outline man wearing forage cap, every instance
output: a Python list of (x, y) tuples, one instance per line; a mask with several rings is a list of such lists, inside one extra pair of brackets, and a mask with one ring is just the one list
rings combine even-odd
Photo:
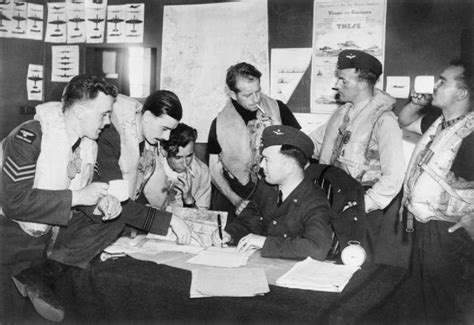
[[(402, 138), (402, 132), (398, 125), (396, 116), (392, 111), (395, 99), (374, 86), (382, 71), (382, 65), (379, 60), (367, 53), (356, 50), (343, 50), (338, 57), (336, 75), (337, 81), (333, 89), (337, 91), (337, 99), (341, 104), (335, 111), (327, 123), (314, 131), (310, 135), (315, 145), (314, 157), (322, 164), (333, 165), (343, 170), (362, 184), (366, 190), (364, 200), (369, 226), (367, 230), (367, 250), (370, 258), (374, 256), (382, 220), (388, 221), (387, 213), (392, 212), (392, 217), (396, 217), (398, 197), (403, 182), (405, 166), (403, 157)], [(398, 257), (390, 259), (390, 251), (380, 252), (381, 259), (377, 262), (392, 264)]]
[(290, 126), (274, 125), (265, 128), (262, 134), (262, 160), (260, 166), (263, 170), (265, 182), (259, 182), (255, 195), (252, 200), (237, 218), (225, 228), (221, 241), (216, 230), (213, 237), (214, 244), (226, 243), (237, 246), (238, 251), (244, 251), (250, 248), (262, 248), (261, 255), (264, 257), (294, 259), (303, 259), (309, 256), (314, 259), (325, 260), (331, 244), (330, 215), (329, 205), (321, 189), (310, 180), (304, 178), (304, 169), (309, 163), (309, 159), (314, 151), (314, 146), (310, 138), (302, 132)]

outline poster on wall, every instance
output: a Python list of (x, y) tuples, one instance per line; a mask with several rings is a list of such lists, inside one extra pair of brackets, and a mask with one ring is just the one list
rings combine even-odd
[(14, 38), (26, 38), (27, 20), (27, 8), (28, 4), (23, 1), (14, 1), (13, 12), (12, 18), (13, 22), (11, 26), (11, 32), (10, 36)]
[(13, 10), (14, 4), (13, 0), (8, 2), (4, 2), (0, 3), (0, 37), (10, 37), (11, 31), (14, 21), (12, 18), (14, 13)]
[[(336, 92), (332, 89), (336, 83), (335, 73), (338, 53), (346, 49), (357, 49), (373, 55), (384, 63), (385, 41), (386, 7), (386, 0), (315, 0), (314, 5), (312, 70), (311, 77), (311, 112), (326, 113), (332, 112), (337, 106), (335, 98)], [(378, 83), (377, 87), (382, 89), (383, 85)], [(379, 81), (384, 79), (380, 76)]]
[(85, 4), (86, 24), (86, 37), (87, 43), (100, 43), (104, 42), (105, 23), (107, 10), (107, 0), (99, 0), (101, 1), (93, 0), (86, 0)]
[(79, 74), (79, 45), (68, 45), (66, 46), (52, 46), (52, 64), (51, 81), (56, 82), (69, 82), (72, 77)]
[(271, 91), (270, 93), (272, 98), (280, 100), (286, 104), (288, 103), (303, 75), (309, 67), (312, 50), (311, 48), (287, 48), (283, 49), (271, 49)]
[(66, 2), (67, 20), (67, 43), (80, 43), (85, 42), (86, 38), (85, 25), (85, 4), (81, 1), (69, 0)]
[(67, 39), (67, 20), (66, 7), (65, 3), (48, 3), (48, 10), (47, 21), (46, 34), (45, 41), (53, 43), (65, 43)]
[(43, 65), (29, 64), (26, 85), (27, 83), (28, 100), (43, 101)]
[(126, 6), (125, 19), (125, 43), (143, 43), (144, 21), (144, 16), (145, 6), (142, 2), (142, 4), (129, 4)]
[(269, 93), (268, 27), (267, 1), (257, 1), (235, 2), (212, 4), (168, 6), (164, 7), (161, 73), (161, 89), (173, 89), (181, 100), (184, 112), (183, 121), (196, 127), (198, 131), (198, 142), (207, 142), (208, 133), (211, 122), (222, 108), (228, 98), (225, 85), (226, 70), (232, 65), (244, 61), (252, 64), (262, 72), (261, 85), (263, 93)]
[(127, 5), (111, 5), (107, 7), (107, 43), (121, 43), (125, 41), (125, 20), (126, 9)]
[(26, 38), (30, 39), (41, 40), (43, 39), (43, 33), (44, 11), (44, 6), (38, 4), (28, 3), (27, 10), (26, 34)]

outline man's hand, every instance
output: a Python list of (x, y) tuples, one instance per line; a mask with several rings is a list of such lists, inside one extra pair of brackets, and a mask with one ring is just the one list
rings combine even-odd
[(239, 216), (241, 213), (243, 211), (250, 201), (248, 200), (241, 200), (236, 206), (236, 210), (235, 212), (236, 216)]
[(249, 234), (241, 239), (238, 244), (237, 247), (237, 252), (244, 252), (250, 249), (254, 248), (261, 249), (265, 242), (266, 238), (267, 237), (254, 234)]
[(448, 229), (448, 233), (452, 233), (461, 228), (464, 228), (467, 232), (472, 240), (474, 241), (474, 212), (470, 214), (464, 215), (456, 224)]
[(104, 216), (102, 218), (103, 221), (110, 220), (114, 219), (119, 216), (122, 211), (122, 207), (119, 200), (114, 196), (110, 195), (108, 195), (99, 200), (96, 210), (97, 211)]
[(421, 94), (417, 93), (412, 89), (410, 93), (411, 101), (414, 105), (421, 107), (423, 107), (429, 104), (432, 100), (432, 95), (428, 94)]
[(217, 229), (213, 232), (212, 237), (212, 245), (215, 246), (220, 246), (224, 245), (227, 246), (227, 244), (231, 241), (231, 237), (230, 234), (223, 230), (222, 231), (222, 241), (219, 235), (219, 229)]
[(176, 235), (178, 244), (183, 245), (188, 245), (191, 243), (191, 239), (194, 239), (200, 246), (204, 247), (204, 244), (198, 235), (179, 217), (175, 215), (173, 215), (171, 220), (170, 225), (173, 231)]
[(108, 189), (108, 183), (94, 182), (82, 189), (77, 191), (72, 191), (72, 206), (83, 205), (89, 206), (97, 204), (98, 200), (107, 195)]
[(174, 185), (176, 189), (180, 191), (182, 194), (182, 198), (184, 203), (189, 205), (193, 203), (194, 201), (191, 191), (192, 182), (192, 178), (188, 170), (188, 168), (186, 168), (184, 175), (182, 175), (178, 176), (178, 182)]

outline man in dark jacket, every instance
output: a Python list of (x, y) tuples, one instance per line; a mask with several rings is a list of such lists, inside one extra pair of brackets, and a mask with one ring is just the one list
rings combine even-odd
[(330, 213), (329, 205), (322, 191), (309, 179), (305, 179), (304, 169), (308, 164), (308, 160), (314, 149), (313, 143), (309, 137), (297, 129), (287, 126), (270, 126), (264, 129), (262, 136), (262, 160), (261, 164), (265, 177), (265, 182), (260, 182), (253, 199), (236, 219), (226, 227), (221, 240), (216, 232), (213, 239), (215, 244), (226, 243), (237, 246), (238, 251), (244, 251), (250, 248), (262, 248), (261, 255), (265, 257), (295, 259), (303, 259), (309, 257), (320, 260), (325, 260), (331, 244)]

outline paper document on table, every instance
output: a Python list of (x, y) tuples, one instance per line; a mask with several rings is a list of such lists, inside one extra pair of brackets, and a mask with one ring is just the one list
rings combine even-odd
[(263, 268), (254, 268), (224, 269), (213, 268), (211, 269), (200, 269), (192, 271), (192, 279), (190, 293), (190, 298), (213, 297), (252, 297), (258, 295), (262, 295), (269, 292), (269, 288), (265, 273)]
[(188, 263), (204, 265), (220, 267), (238, 267), (246, 265), (250, 256), (255, 252), (255, 249), (250, 250), (250, 249), (244, 252), (237, 252), (236, 247), (227, 247), (223, 248), (217, 247), (211, 247), (201, 252), (187, 261)]
[[(218, 228), (218, 215), (220, 215), (221, 219), (222, 228), (225, 228), (227, 217), (227, 213), (228, 212), (178, 207), (167, 207), (167, 211), (182, 218), (185, 222), (194, 232), (198, 236), (204, 247), (208, 247), (212, 246), (212, 235)], [(173, 231), (170, 228), (166, 236), (162, 236), (153, 234), (148, 234), (147, 239), (164, 240), (174, 242), (176, 242), (177, 238)], [(193, 237), (191, 240), (191, 246), (201, 246)]]
[(309, 257), (301, 262), (299, 262), (289, 271), (279, 278), (277, 279), (276, 283), (278, 286), (319, 291), (336, 292), (341, 292), (349, 281), (354, 273), (360, 268), (343, 265), (338, 265), (314, 260)]
[(149, 237), (151, 235), (147, 235), (146, 241), (143, 245), (143, 248), (154, 251), (167, 251), (188, 253), (197, 254), (204, 250), (206, 248), (201, 246), (194, 240), (192, 240), (190, 245), (180, 245), (174, 240), (161, 239)]

